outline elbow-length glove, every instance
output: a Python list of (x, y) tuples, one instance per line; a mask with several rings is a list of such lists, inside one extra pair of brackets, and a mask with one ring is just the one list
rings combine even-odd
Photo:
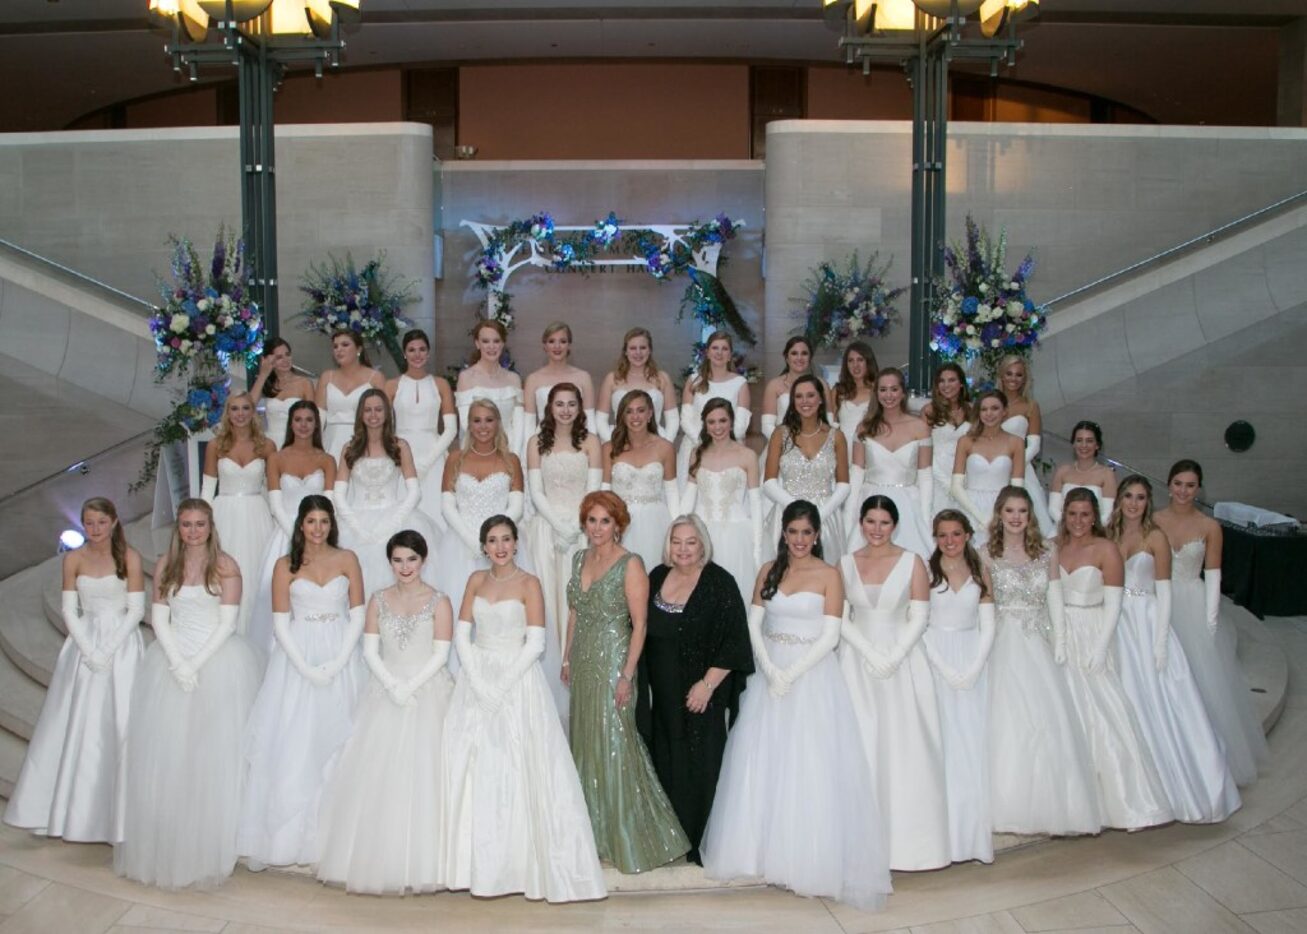
[(996, 631), (996, 613), (993, 603), (981, 603), (978, 608), (980, 639), (976, 655), (968, 666), (961, 670), (954, 670), (944, 662), (933, 649), (929, 639), (925, 640), (927, 651), (933, 666), (940, 671), (945, 680), (954, 690), (963, 691), (972, 689), (983, 671), (994, 643)]
[(275, 521), (282, 531), (289, 537), (293, 537), (294, 525), (294, 518), (286, 511), (283, 494), (280, 489), (268, 490), (267, 498), (270, 512)]
[(513, 408), (509, 426), (507, 427), (510, 450), (525, 460), (525, 448), (527, 436), (525, 432), (526, 424), (525, 414), (519, 393), (518, 403)]
[(432, 466), (444, 456), (457, 438), (459, 425), (456, 413), (440, 414), (440, 429), (436, 438), (435, 444), (424, 472), (429, 472)]
[(397, 531), (404, 528), (409, 518), (417, 508), (421, 500), (421, 489), (419, 481), (416, 477), (404, 478), (405, 496), (396, 506), (393, 513), (395, 519), (393, 530)]
[(736, 407), (733, 424), (733, 432), (736, 439), (741, 441), (745, 438), (751, 419), (751, 412), (748, 408)]
[(760, 421), (760, 432), (765, 442), (769, 440), (777, 425), (778, 421), (778, 416), (774, 414), (762, 414)]
[(933, 503), (934, 483), (934, 476), (930, 466), (918, 468), (916, 475), (916, 488), (924, 520), (930, 526), (934, 517)]
[(842, 618), (835, 616), (822, 616), (822, 630), (814, 642), (809, 645), (807, 651), (782, 672), (789, 687), (835, 649), (839, 643)]
[(420, 690), (447, 665), (451, 652), (451, 644), (449, 640), (434, 639), (432, 645), (432, 653), (421, 669), (408, 679), (402, 682), (396, 689), (395, 701), (402, 705), (411, 704), (416, 693)]
[[(696, 479), (690, 476), (680, 498), (680, 508), (684, 514), (693, 514), (698, 498), (698, 488)], [(679, 514), (673, 511), (674, 518)]]
[(523, 645), (504, 672), (500, 692), (502, 696), (525, 675), (543, 654), (545, 646), (545, 630), (543, 626), (527, 626)]
[(680, 428), (680, 421), (678, 409), (675, 407), (663, 410), (663, 436), (666, 440), (674, 442), (677, 434)]
[(597, 467), (591, 467), (587, 469), (586, 480), (586, 493), (601, 490), (602, 484), (602, 469)]
[(205, 475), (202, 478), (200, 498), (212, 505), (216, 497), (218, 481), (217, 477)]
[(852, 607), (846, 603), (845, 613), (842, 621), (840, 634), (841, 638), (858, 656), (863, 666), (876, 678), (884, 678), (886, 669), (884, 657), (863, 634), (852, 620)]
[(516, 523), (521, 521), (524, 511), (525, 498), (523, 491), (510, 491), (507, 497), (504, 514)]
[(104, 670), (107, 666), (107, 661), (96, 649), (87, 619), (80, 613), (78, 595), (75, 590), (62, 591), (61, 600), (62, 617), (69, 636), (73, 641), (79, 653), (81, 663), (91, 670), (96, 672)]
[(236, 604), (222, 604), (219, 608), (219, 625), (213, 629), (205, 643), (189, 660), (192, 670), (198, 674), (229, 638), (236, 633), (240, 607)]
[[(578, 531), (574, 526), (576, 516), (565, 517), (561, 511), (556, 509), (545, 493), (543, 477), (540, 468), (533, 468), (528, 471), (528, 486), (533, 504), (537, 514), (543, 518), (554, 532), (555, 551), (565, 552), (575, 539)], [(570, 517), (572, 524), (567, 521)]]
[(272, 617), (274, 637), (292, 667), (303, 677), (312, 684), (318, 687), (324, 687), (330, 683), (330, 678), (320, 669), (309, 664), (301, 652), (291, 633), (290, 626), (291, 615), (287, 612), (275, 612)]
[(459, 619), (455, 626), (455, 646), (461, 666), (460, 677), (467, 679), (470, 690), (481, 707), (488, 712), (492, 712), (498, 708), (501, 698), (495, 687), (486, 681), (480, 668), (480, 659), (472, 639), (472, 623)]
[(836, 482), (831, 495), (825, 502), (819, 505), (819, 514), (824, 526), (832, 515), (842, 515), (849, 496), (851, 488), (849, 482)]
[(1048, 613), (1053, 632), (1053, 647), (1054, 661), (1059, 665), (1065, 664), (1067, 656), (1065, 610), (1061, 580), (1055, 579), (1049, 581), (1046, 593)]
[(536, 413), (530, 413), (523, 411), (522, 416), (522, 429), (523, 445), (522, 450), (525, 451), (527, 445), (532, 437), (537, 433), (539, 424), (539, 419)]
[(669, 480), (664, 480), (663, 486), (665, 502), (668, 508), (670, 516), (674, 518), (680, 514), (680, 496), (679, 485), (676, 479), (674, 478)]
[(973, 520), (977, 522), (981, 528), (987, 528), (992, 516), (984, 515), (979, 508), (971, 499), (965, 485), (965, 474), (956, 473), (951, 476), (950, 493), (953, 498)]
[(441, 500), (442, 505), (441, 514), (450, 530), (456, 534), (468, 550), (475, 556), (481, 554), (481, 546), (479, 540), (479, 531), (472, 530), (461, 514), (458, 503), (456, 493), (452, 491), (444, 491)]
[(1060, 524), (1063, 511), (1064, 501), (1064, 493), (1060, 491), (1050, 491), (1048, 495), (1048, 512), (1054, 524)]
[(751, 605), (747, 620), (750, 642), (755, 658), (757, 670), (763, 674), (768, 684), (770, 693), (774, 696), (782, 696), (788, 691), (790, 684), (781, 670), (771, 660), (767, 652), (762, 631), (762, 624), (766, 613), (765, 608), (757, 605)]
[[(850, 466), (850, 490), (846, 499), (843, 517), (846, 533), (852, 536), (853, 531), (857, 529), (859, 524), (859, 513), (861, 502), (866, 498), (864, 491), (866, 467)], [(852, 541), (858, 541), (857, 537), (853, 536)]]
[(612, 433), (612, 429), (610, 417), (610, 413), (600, 411), (596, 411), (594, 422), (593, 421), (595, 433), (602, 443), (611, 441)]
[(1105, 669), (1115, 635), (1122, 607), (1124, 591), (1121, 586), (1105, 586), (1104, 590), (1103, 605), (1103, 623), (1097, 637), (1087, 669), (1091, 673), (1100, 673)]
[(683, 403), (680, 407), (680, 427), (692, 447), (698, 444), (702, 427), (701, 420), (694, 403)]
[(881, 677), (888, 677), (894, 674), (916, 644), (921, 640), (929, 621), (929, 601), (914, 600), (909, 602), (907, 617), (909, 623), (903, 630), (890, 653), (883, 657), (884, 673)]
[(366, 608), (361, 604), (349, 609), (348, 618), (348, 624), (337, 655), (319, 668), (327, 677), (328, 681), (332, 680), (339, 675), (350, 662), (365, 627), (366, 619)]
[(1024, 458), (1027, 464), (1031, 463), (1039, 453), (1041, 449), (1041, 435), (1037, 434), (1027, 434), (1025, 438), (1025, 447)]
[(104, 646), (100, 651), (104, 658), (104, 667), (108, 667), (124, 641), (139, 627), (144, 615), (145, 596), (143, 592), (128, 592), (125, 612), (115, 617), (115, 625), (105, 642)]
[(371, 537), (366, 535), (358, 524), (349, 500), (347, 480), (335, 480), (333, 487), (333, 504), (336, 517), (342, 529), (347, 531), (351, 538), (360, 542), (371, 542)]
[(404, 701), (397, 696), (401, 681), (392, 674), (386, 666), (380, 655), (380, 643), (381, 637), (379, 633), (366, 633), (362, 636), (363, 656), (366, 665), (374, 678), (395, 704), (403, 705)]
[(1203, 573), (1205, 590), (1206, 621), (1210, 632), (1214, 633), (1218, 630), (1221, 592), (1221, 569), (1204, 569)]
[(1165, 670), (1168, 662), (1168, 648), (1172, 608), (1172, 582), (1168, 579), (1155, 581), (1156, 602), (1156, 616), (1153, 637), (1153, 654), (1156, 671), (1160, 673)]
[(170, 608), (167, 604), (156, 603), (152, 605), (151, 624), (155, 637), (167, 659), (174, 679), (184, 692), (190, 692), (196, 686), (197, 680), (195, 672), (187, 659), (183, 656), (170, 623)]

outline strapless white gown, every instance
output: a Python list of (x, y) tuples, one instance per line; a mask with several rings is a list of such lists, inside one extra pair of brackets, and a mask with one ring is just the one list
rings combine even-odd
[(347, 394), (343, 392), (333, 384), (329, 384), (326, 391), (327, 408), (323, 416), (323, 446), (327, 453), (338, 461), (345, 446), (353, 434), (358, 404), (363, 393), (371, 386), (365, 382)]
[(857, 438), (858, 431), (870, 405), (870, 401), (863, 403), (858, 403), (846, 400), (840, 403), (836, 416), (837, 425), (845, 437), (847, 450), (852, 451), (855, 445), (861, 442)]
[[(820, 507), (830, 499), (834, 492), (836, 477), (835, 433), (831, 430), (815, 455), (811, 459), (787, 437), (783, 440), (778, 469), (778, 478), (783, 489), (791, 496), (811, 502)], [(845, 534), (840, 507), (822, 521), (821, 540), (824, 561), (835, 566), (845, 552)], [(784, 510), (779, 504), (772, 503), (765, 524), (766, 539), (762, 545), (762, 558), (764, 562), (773, 558), (777, 553), (781, 536), (781, 521)]]
[[(916, 644), (889, 678), (876, 677), (864, 664), (855, 648), (842, 642), (839, 651), (840, 668), (851, 697), (880, 808), (880, 822), (886, 829), (890, 868), (911, 871), (939, 868), (951, 862), (944, 748), (939, 706), (932, 674), (923, 645)], [(839, 562), (854, 628), (881, 653), (892, 654), (907, 625), (913, 554), (905, 551), (881, 586), (863, 585), (851, 555)]]
[[(709, 382), (705, 390), (695, 392), (692, 403), (696, 414), (701, 420), (704, 406), (714, 398), (722, 398), (730, 402), (733, 408), (738, 408), (737, 401), (740, 389), (747, 384), (746, 378), (742, 375), (737, 374), (723, 381), (717, 382)], [(698, 435), (692, 438), (687, 434), (683, 434), (677, 451), (676, 468), (676, 476), (682, 491), (688, 480), (689, 464), (693, 450), (699, 443)], [(743, 441), (743, 437), (736, 440)]]
[[(4, 814), (4, 822), (43, 835), (75, 842), (117, 842), (121, 841), (125, 759), (131, 693), (145, 650), (139, 626), (118, 647), (107, 670), (95, 672), (81, 663), (83, 656), (71, 636), (64, 640), (19, 776)], [(119, 628), (127, 606), (127, 582), (113, 575), (101, 577), (77, 575), (76, 584), (83, 621), (95, 646), (103, 646)]]
[(475, 650), (479, 672), (492, 685), (501, 685), (507, 690), (501, 707), (489, 714), (476, 699), (464, 677), (454, 689), (441, 758), (445, 885), (483, 897), (522, 892), (527, 898), (563, 902), (604, 898), (606, 891), (585, 800), (568, 745), (556, 715), (546, 676), (537, 662), (510, 685), (504, 678), (523, 647), (527, 626), (524, 604), (510, 600), (491, 603), (478, 596), (473, 607)]
[(1173, 583), (1172, 628), (1182, 645), (1211, 722), (1222, 742), (1227, 762), (1237, 783), (1242, 786), (1252, 783), (1269, 760), (1267, 744), (1251, 691), (1237, 657), (1237, 631), (1229, 620), (1221, 620), (1214, 635), (1207, 626), (1205, 587), (1200, 575), (1205, 561), (1205, 541), (1197, 538), (1173, 551), (1172, 579)]
[(1241, 799), (1183, 651), (1174, 629), (1168, 630), (1166, 667), (1159, 674), (1154, 663), (1153, 650), (1157, 606), (1154, 557), (1141, 551), (1125, 562), (1125, 593), (1116, 642), (1123, 686), (1132, 705), (1142, 735), (1152, 754), (1176, 820), (1194, 823), (1221, 822), (1241, 806)]
[(999, 455), (991, 461), (978, 453), (970, 453), (966, 459), (964, 486), (971, 502), (985, 519), (979, 522), (974, 516), (969, 516), (974, 526), (973, 545), (978, 549), (988, 541), (989, 529), (999, 493), (1011, 483), (1012, 460), (1007, 454)]
[(441, 399), (433, 377), (427, 376), (419, 381), (402, 374), (398, 380), (393, 404), (397, 435), (409, 444), (422, 494), (419, 507), (436, 528), (443, 532), (445, 527), (441, 511), (441, 489), (446, 453), (438, 450), (437, 439), (442, 427)]
[[(894, 544), (913, 552), (927, 560), (933, 552), (934, 547), (929, 520), (925, 516), (916, 483), (918, 470), (918, 454), (922, 441), (913, 440), (892, 451), (874, 439), (866, 438), (861, 442), (864, 447), (865, 470), (862, 487), (855, 495), (856, 508), (853, 515), (857, 516), (866, 498), (877, 494), (886, 496), (894, 502), (899, 512), (898, 522), (893, 535)], [(859, 525), (847, 532), (847, 546), (849, 553), (861, 548), (866, 544)]]
[[(1046, 491), (1042, 487), (1032, 463), (1027, 461), (1025, 468), (1025, 487), (1030, 494), (1034, 504), (1034, 511), (1043, 537), (1050, 537), (1056, 532), (1056, 525), (1048, 512)], [(1029, 431), (1029, 421), (1025, 415), (1016, 415), (1005, 419), (1000, 426), (1003, 430), (1025, 440)]]
[[(950, 488), (957, 444), (973, 427), (971, 423), (965, 421), (957, 427), (947, 423), (931, 428), (932, 450), (932, 473), (934, 484), (934, 497), (931, 511), (935, 514), (945, 509), (961, 509), (950, 493)], [(933, 521), (933, 515), (929, 518)]]
[[(320, 687), (307, 680), (291, 663), (279, 642), (273, 651), (247, 727), (248, 776), (240, 823), (239, 854), (267, 865), (315, 864), (319, 859), (318, 814), (322, 791), (338, 753), (350, 735), (355, 705), (368, 676), (358, 646), (343, 669), (327, 686)], [(339, 656), (349, 624), (349, 581), (342, 574), (322, 586), (301, 576), (290, 584), (290, 636), (305, 661), (312, 667), (329, 663)]]
[(713, 561), (729, 572), (735, 580), (746, 605), (750, 602), (759, 567), (756, 559), (755, 534), (748, 503), (747, 471), (737, 466), (714, 472), (701, 466), (695, 478), (697, 490), (693, 513), (702, 519), (708, 529), (713, 549)]
[(266, 461), (259, 457), (243, 466), (224, 456), (218, 460), (218, 492), (213, 502), (214, 523), (221, 549), (235, 560), (241, 571), (242, 585), (238, 631), (242, 635), (247, 632), (257, 594), (263, 559), (275, 527), (266, 497)]
[(639, 467), (620, 461), (612, 464), (611, 475), (611, 490), (623, 499), (630, 514), (630, 523), (622, 536), (622, 546), (640, 556), (647, 571), (661, 564), (666, 535), (672, 517), (666, 501), (663, 465), (658, 461)]
[[(259, 664), (254, 652), (240, 635), (229, 636), (199, 672), (195, 690), (184, 692), (173, 679), (168, 658), (157, 640), (150, 646), (133, 689), (131, 721), (127, 744), (126, 789), (121, 843), (114, 850), (114, 871), (131, 879), (163, 888), (209, 887), (221, 884), (232, 873), (237, 857), (237, 832), (246, 770), (243, 749), (244, 729), (259, 685)], [(195, 656), (218, 627), (220, 598), (197, 585), (183, 587), (170, 597), (170, 623), (182, 655)]]
[[(272, 648), (273, 639), (271, 586), (277, 560), (289, 553), (290, 535), (274, 521), (274, 528), (267, 545), (257, 586), (257, 594), (251, 613), (245, 639), (260, 655), (265, 663)], [(279, 486), (285, 511), (293, 521), (298, 514), (299, 504), (305, 496), (324, 493), (324, 472), (318, 468), (303, 478), (285, 473), (280, 474)]]
[[(700, 848), (706, 875), (714, 879), (752, 878), (787, 888), (800, 895), (832, 898), (869, 911), (882, 907), (891, 889), (885, 831), (876, 800), (876, 787), (864, 752), (848, 691), (833, 651), (802, 675), (782, 698), (772, 697), (762, 673), (750, 675), (737, 720), (728, 737), (716, 793)], [(806, 655), (823, 627), (823, 595), (802, 591), (787, 595), (780, 591), (767, 603), (763, 631), (766, 650), (773, 663), (784, 669)]]
[[(321, 853), (317, 873), (320, 880), (343, 886), (350, 892), (376, 895), (434, 891), (444, 887), (441, 868), (441, 840), (445, 832), (440, 810), (445, 797), (441, 782), (442, 742), (453, 682), (447, 669), (442, 668), (415, 693), (412, 704), (398, 707), (375, 679), (369, 679), (336, 769), (323, 794), (320, 822)], [(382, 596), (377, 598), (382, 663), (395, 678), (412, 679), (429, 661), (434, 651), (432, 614), (437, 596), (417, 614), (405, 617), (391, 612)]]
[[(433, 569), (435, 586), (449, 596), (456, 617), (460, 611), (467, 580), (476, 570), (489, 569), (490, 563), (479, 549), (475, 553), (468, 550), (459, 536), (451, 532), (441, 537), (424, 570)], [(493, 515), (506, 513), (511, 480), (506, 472), (495, 472), (479, 480), (464, 472), (457, 475), (454, 491), (462, 520), (474, 535), (478, 535), (483, 522)], [(531, 544), (524, 527), (519, 525), (517, 565), (530, 573), (535, 573)]]
[(300, 401), (300, 397), (270, 398), (263, 399), (266, 429), (266, 434), (279, 450), (285, 446), (288, 425), (289, 411), (293, 404)]
[[(351, 468), (346, 495), (350, 520), (341, 519), (339, 546), (355, 551), (361, 566), (366, 594), (368, 598), (377, 590), (390, 586), (394, 581), (385, 549), (388, 539), (399, 530), (410, 529), (421, 534), (428, 544), (429, 554), (434, 553), (441, 539), (425, 514), (418, 507), (401, 514), (398, 508), (405, 496), (406, 484), (400, 468), (389, 457), (361, 457)], [(422, 579), (436, 587), (436, 567), (429, 559), (422, 570)]]

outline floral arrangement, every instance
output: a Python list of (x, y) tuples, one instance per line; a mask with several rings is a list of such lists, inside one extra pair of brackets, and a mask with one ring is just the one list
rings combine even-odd
[(944, 360), (966, 362), (979, 361), (990, 378), (1002, 358), (1013, 354), (1029, 357), (1046, 325), (1046, 314), (1027, 296), (1027, 286), (1034, 264), (1033, 256), (1027, 255), (1011, 276), (1005, 271), (1007, 240), (1006, 230), (1001, 231), (996, 243), (967, 215), (965, 248), (953, 247), (945, 251), (946, 276), (934, 284), (938, 301), (931, 314), (930, 347)]
[(361, 270), (356, 268), (352, 255), (348, 254), (343, 262), (330, 254), (325, 264), (311, 264), (300, 285), (300, 290), (307, 297), (300, 316), (302, 329), (329, 335), (348, 329), (359, 335), (364, 342), (384, 347), (402, 372), (406, 364), (398, 341), (402, 330), (412, 327), (412, 323), (400, 314), (404, 306), (417, 300), (410, 283), (395, 284), (384, 266), (384, 252), (368, 262)]
[(855, 252), (848, 260), (846, 269), (842, 272), (834, 263), (822, 262), (813, 270), (803, 287), (808, 297), (802, 314), (804, 318), (804, 336), (814, 349), (837, 347), (853, 340), (884, 336), (900, 319), (900, 313), (893, 303), (906, 291), (903, 287), (889, 288), (886, 284), (886, 275), (891, 263), (878, 264), (879, 255), (874, 252), (864, 265)]
[(173, 375), (182, 376), (199, 361), (216, 360), (224, 370), (234, 357), (249, 365), (256, 364), (263, 347), (263, 325), (261, 312), (248, 293), (249, 270), (245, 267), (243, 241), (229, 238), (220, 227), (209, 263), (202, 263), (190, 239), (170, 237), (172, 283), (159, 278), (158, 286), (163, 302), (150, 317), (149, 326), (156, 345), (156, 381)]
[(162, 449), (170, 444), (184, 442), (193, 434), (213, 429), (220, 420), (230, 392), (230, 380), (223, 375), (210, 382), (198, 375), (188, 386), (177, 405), (156, 425), (146, 450), (145, 461), (138, 478), (128, 488), (133, 493), (144, 487), (155, 477)]

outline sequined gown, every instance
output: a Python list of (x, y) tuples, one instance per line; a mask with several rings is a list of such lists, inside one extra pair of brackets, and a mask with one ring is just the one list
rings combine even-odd
[[(808, 501), (820, 506), (834, 494), (836, 478), (835, 431), (830, 431), (816, 454), (810, 460), (793, 441), (782, 426), (776, 430), (787, 433), (782, 443), (778, 474), (781, 485), (790, 496)], [(838, 509), (823, 520), (821, 539), (824, 560), (834, 566), (846, 552), (843, 523)], [(761, 547), (764, 555), (773, 554), (780, 540), (783, 509), (779, 504), (773, 504), (765, 525), (767, 538)]]
[[(441, 870), (441, 840), (446, 831), (442, 816), (441, 748), (454, 681), (444, 667), (423, 684), (409, 705), (397, 706), (377, 680), (370, 678), (360, 701), (353, 728), (323, 798), (320, 825), (322, 844), (317, 873), (319, 879), (364, 894), (397, 894), (434, 891), (445, 886)], [(382, 662), (391, 675), (402, 680), (415, 676), (431, 659), (434, 647), (433, 614), (438, 593), (415, 615), (394, 614), (381, 592), (376, 597)]]
[[(385, 550), (387, 541), (398, 530), (411, 529), (421, 533), (432, 552), (441, 540), (427, 516), (418, 507), (403, 513), (398, 508), (406, 494), (406, 483), (399, 466), (388, 457), (360, 457), (350, 469), (345, 509), (337, 508), (340, 527), (339, 546), (355, 551), (360, 563), (367, 597), (395, 582)], [(435, 568), (429, 560), (423, 568), (422, 578), (436, 587)]]
[[(929, 520), (926, 518), (916, 485), (918, 469), (918, 457), (923, 441), (913, 440), (891, 451), (875, 439), (865, 438), (860, 441), (864, 448), (865, 472), (861, 489), (854, 492), (855, 516), (860, 512), (860, 505), (866, 498), (877, 494), (886, 496), (896, 504), (899, 516), (893, 535), (894, 544), (913, 552), (925, 559), (929, 558), (934, 549)], [(860, 527), (855, 526), (847, 532), (847, 547), (850, 552), (860, 549), (865, 543)]]
[(524, 604), (512, 599), (492, 603), (478, 596), (473, 603), (475, 653), (481, 677), (507, 692), (500, 708), (486, 712), (462, 677), (454, 691), (441, 754), (445, 884), (483, 897), (522, 892), (527, 898), (563, 902), (604, 898), (606, 891), (584, 795), (540, 663), (533, 663), (519, 679), (507, 680), (528, 631)]
[(619, 710), (614, 701), (617, 679), (626, 659), (631, 637), (631, 622), (624, 589), (625, 568), (632, 556), (624, 555), (586, 590), (580, 584), (584, 551), (574, 556), (568, 591), (569, 603), (576, 612), (576, 625), (570, 658), (571, 682), (570, 745), (590, 816), (599, 857), (626, 873), (638, 873), (661, 866), (685, 854), (691, 847), (655, 774), (653, 763), (634, 723), (635, 699)]
[(1051, 628), (1046, 601), (1050, 555), (1016, 565), (1003, 558), (990, 560), (998, 629), (987, 672), (990, 686), (989, 752), (991, 800), (994, 829), (1000, 832), (1061, 835), (1097, 833), (1103, 825), (1095, 774), (1086, 735), (1074, 707), (1066, 681), (1050, 650)]
[(713, 549), (713, 561), (725, 569), (734, 577), (743, 599), (747, 602), (751, 597), (758, 570), (758, 549), (748, 503), (749, 492), (746, 471), (739, 467), (730, 467), (721, 471), (713, 471), (700, 467), (694, 479), (698, 489), (692, 512), (702, 519), (708, 529)]
[(441, 487), (446, 457), (444, 451), (439, 451), (437, 441), (442, 426), (441, 399), (434, 378), (428, 375), (418, 381), (402, 374), (398, 379), (393, 404), (396, 436), (405, 440), (409, 445), (422, 493), (419, 507), (438, 530), (444, 531), (444, 521), (441, 515)]
[(664, 488), (664, 467), (659, 461), (638, 467), (618, 460), (611, 465), (611, 488), (625, 503), (630, 515), (630, 523), (622, 535), (622, 546), (640, 556), (647, 571), (661, 563), (667, 530), (672, 518)]

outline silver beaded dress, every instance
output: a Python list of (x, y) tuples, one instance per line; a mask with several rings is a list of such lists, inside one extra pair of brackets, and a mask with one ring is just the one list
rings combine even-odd
[[(808, 458), (789, 436), (784, 438), (779, 464), (779, 483), (790, 496), (811, 502), (820, 507), (833, 495), (836, 481), (835, 431), (830, 431), (821, 447), (812, 458)], [(821, 534), (822, 556), (827, 563), (837, 565), (844, 552), (845, 533), (838, 509), (824, 520)], [(764, 561), (774, 556), (780, 539), (783, 508), (774, 503), (766, 524), (766, 537), (762, 549)]]

